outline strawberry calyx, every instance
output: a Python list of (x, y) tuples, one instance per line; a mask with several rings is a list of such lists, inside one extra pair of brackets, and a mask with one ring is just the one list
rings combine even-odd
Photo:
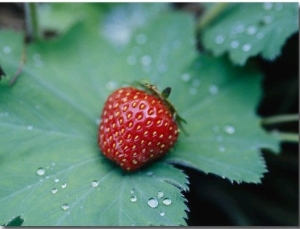
[(188, 135), (186, 131), (183, 127), (182, 123), (187, 124), (187, 121), (180, 116), (175, 107), (167, 98), (168, 98), (171, 92), (171, 87), (167, 87), (161, 92), (158, 90), (156, 86), (147, 82), (139, 81), (135, 81), (134, 84), (138, 86), (139, 86), (145, 90), (150, 94), (160, 99), (165, 105), (172, 115), (172, 119), (177, 123), (179, 127), (183, 132), (184, 134)]

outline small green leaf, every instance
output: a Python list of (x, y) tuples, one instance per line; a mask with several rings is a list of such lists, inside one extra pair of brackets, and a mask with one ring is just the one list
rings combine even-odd
[(201, 39), (205, 47), (213, 52), (217, 56), (221, 55), (228, 51), (230, 59), (235, 63), (242, 65), (246, 62), (248, 58), (260, 54), (263, 58), (271, 60), (277, 57), (280, 53), (282, 47), (288, 37), (289, 37), (298, 30), (298, 3), (275, 3), (267, 2), (265, 3), (247, 3), (233, 4), (215, 20), (213, 24), (205, 29)]

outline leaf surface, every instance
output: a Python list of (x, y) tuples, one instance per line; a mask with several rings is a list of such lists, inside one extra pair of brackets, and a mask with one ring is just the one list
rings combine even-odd
[(298, 30), (298, 7), (297, 3), (275, 3), (267, 2), (265, 3), (250, 3), (230, 4), (227, 10), (221, 15), (216, 20), (210, 27), (205, 30), (201, 39), (205, 47), (213, 52), (217, 56), (228, 53), (231, 60), (235, 63), (240, 65), (244, 65), (248, 58), (257, 55), (261, 55), (263, 58), (271, 60), (277, 57), (280, 53), (281, 49), (288, 37), (289, 37)]

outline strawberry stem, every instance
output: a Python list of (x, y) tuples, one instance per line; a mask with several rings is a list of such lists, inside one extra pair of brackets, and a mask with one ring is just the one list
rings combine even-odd
[(184, 129), (182, 123), (188, 124), (187, 123), (187, 121), (180, 116), (172, 103), (168, 100), (167, 99), (169, 96), (171, 92), (171, 87), (168, 87), (166, 88), (160, 93), (156, 86), (147, 82), (143, 82), (135, 81), (134, 84), (141, 87), (147, 91), (149, 93), (157, 97), (162, 100), (167, 107), (170, 111), (173, 117), (173, 119), (178, 125), (185, 135), (188, 135), (187, 131)]

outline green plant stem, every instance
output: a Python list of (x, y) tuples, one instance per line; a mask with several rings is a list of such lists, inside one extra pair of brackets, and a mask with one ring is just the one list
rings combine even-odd
[(221, 2), (219, 3), (215, 3), (213, 7), (209, 10), (198, 20), (197, 27), (197, 34), (198, 34), (209, 24), (222, 12), (225, 10), (229, 3)]
[(288, 133), (282, 132), (278, 132), (277, 134), (280, 140), (285, 142), (298, 143), (299, 143), (299, 134), (295, 133)]
[(9, 84), (11, 86), (15, 83), (19, 76), (22, 72), (24, 66), (26, 62), (26, 58), (27, 52), (26, 53), (27, 48), (26, 47), (27, 45), (25, 40), (27, 39), (25, 37), (23, 40), (23, 46), (22, 50), (21, 59), (18, 67), (14, 75), (10, 81)]
[(282, 115), (274, 116), (262, 119), (262, 124), (265, 125), (272, 125), (280, 123), (291, 122), (295, 122), (299, 120), (299, 114), (293, 114), (289, 115)]
[(27, 36), (30, 41), (38, 40), (39, 38), (39, 27), (38, 23), (37, 10), (36, 3), (24, 3), (25, 5), (25, 16), (26, 30)]

